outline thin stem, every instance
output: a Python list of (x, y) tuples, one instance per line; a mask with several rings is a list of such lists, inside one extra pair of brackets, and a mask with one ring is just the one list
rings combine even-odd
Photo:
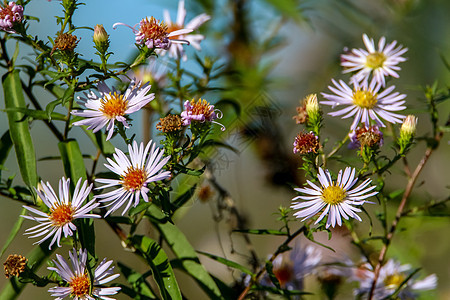
[[(389, 245), (390, 245), (397, 227), (400, 220), (403, 215), (403, 211), (406, 205), (408, 199), (413, 189), (417, 179), (419, 175), (429, 158), (435, 148), (436, 147), (428, 147), (423, 157), (417, 166), (414, 172), (411, 177), (408, 181), (406, 188), (399, 206), (397, 210), (395, 218), (392, 223), (390, 230), (386, 237), (383, 247), (380, 252), (377, 264), (374, 271), (374, 277), (368, 298), (369, 300), (373, 299), (375, 287), (380, 273), (380, 270), (384, 261)], [(443, 135), (443, 132), (440, 132), (435, 138), (435, 139), (438, 144)]]
[(340, 141), (338, 145), (333, 149), (332, 150), (326, 157), (326, 159), (330, 158), (332, 156), (346, 143), (349, 138), (348, 134), (347, 134), (344, 139)]

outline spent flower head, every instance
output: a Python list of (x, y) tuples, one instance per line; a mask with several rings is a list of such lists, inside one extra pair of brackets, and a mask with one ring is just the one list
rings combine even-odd
[(5, 277), (8, 278), (12, 276), (18, 276), (23, 272), (25, 271), (27, 264), (28, 259), (24, 257), (21, 255), (13, 254), (15, 255), (9, 255), (5, 262), (4, 263)]
[(363, 123), (369, 127), (372, 119), (377, 126), (386, 127), (381, 119), (391, 123), (401, 123), (405, 116), (393, 113), (407, 108), (404, 106), (406, 95), (398, 92), (394, 92), (395, 85), (380, 91), (381, 85), (372, 79), (370, 86), (366, 81), (361, 85), (355, 82), (353, 89), (341, 80), (339, 82), (332, 80), (334, 86), (327, 87), (335, 94), (331, 94), (321, 93), (328, 100), (319, 102), (325, 105), (329, 105), (333, 108), (342, 105), (348, 106), (337, 111), (328, 114), (332, 116), (339, 116), (343, 115), (343, 119), (354, 116), (354, 120), (351, 126), (351, 130), (355, 130), (359, 123)]
[(13, 28), (15, 24), (21, 22), (23, 18), (23, 6), (19, 5), (12, 1), (11, 0), (8, 4), (5, 0), (4, 6), (0, 6), (0, 29), (9, 33), (14, 33), (16, 32)]
[[(207, 22), (210, 18), (210, 16), (204, 13), (199, 15), (195, 17), (189, 22), (185, 24), (186, 15), (185, 2), (184, 0), (180, 0), (178, 4), (178, 9), (176, 21), (172, 21), (172, 20), (168, 11), (164, 9), (164, 21), (167, 26), (167, 32), (170, 33), (178, 31), (182, 29), (187, 29), (193, 31), (199, 28), (203, 23)], [(187, 33), (183, 34), (173, 35), (169, 37), (169, 40), (180, 40), (187, 41), (191, 45), (197, 50), (201, 50), (200, 43), (204, 38), (204, 36), (200, 34), (194, 34)], [(182, 44), (178, 43), (174, 43), (170, 45), (168, 50), (169, 56), (174, 58), (178, 58), (182, 57), (184, 61), (188, 59), (183, 49)], [(162, 51), (157, 53), (163, 55), (166, 53)]]
[(400, 77), (397, 72), (401, 69), (397, 65), (407, 59), (402, 56), (408, 49), (401, 46), (396, 47), (398, 41), (394, 41), (391, 43), (386, 45), (386, 41), (385, 37), (381, 37), (378, 44), (378, 49), (376, 49), (374, 40), (363, 34), (363, 40), (367, 50), (361, 49), (352, 49), (351, 53), (341, 55), (341, 65), (345, 68), (343, 73), (358, 72), (352, 77), (352, 81), (359, 82), (366, 81), (368, 82), (371, 77), (377, 82), (384, 87), (385, 85), (385, 77), (391, 76), (396, 78)]
[(294, 142), (293, 145), (293, 152), (295, 153), (306, 154), (313, 152), (313, 153), (317, 153), (318, 149), (320, 148), (319, 139), (313, 132), (308, 133), (300, 132), (296, 137)]
[(94, 181), (104, 184), (96, 189), (103, 189), (111, 187), (118, 187), (109, 192), (95, 196), (101, 203), (110, 202), (105, 206), (111, 206), (106, 215), (108, 215), (118, 209), (127, 202), (126, 206), (122, 213), (122, 215), (133, 205), (134, 207), (138, 205), (142, 196), (144, 202), (149, 202), (148, 192), (150, 191), (149, 187), (149, 183), (169, 178), (172, 174), (168, 171), (161, 170), (171, 157), (169, 156), (163, 158), (164, 151), (156, 147), (156, 144), (151, 141), (144, 147), (143, 142), (138, 145), (135, 140), (132, 145), (128, 145), (129, 155), (130, 159), (119, 149), (116, 148), (113, 155), (113, 159), (107, 158), (108, 164), (104, 164), (108, 169), (120, 176), (120, 179), (108, 179), (98, 178)]
[(349, 133), (350, 142), (348, 146), (351, 149), (360, 149), (366, 146), (371, 148), (374, 147), (381, 147), (384, 142), (383, 137), (383, 133), (379, 129), (379, 127), (375, 125), (367, 127), (364, 123), (363, 126), (356, 129)]
[(181, 130), (182, 125), (182, 121), (180, 116), (178, 115), (174, 115), (170, 114), (161, 119), (160, 117), (160, 120), (156, 126), (157, 129), (165, 133), (174, 132)]
[(38, 216), (21, 216), (27, 219), (36, 221), (40, 224), (26, 230), (24, 234), (31, 235), (29, 238), (44, 236), (43, 238), (33, 244), (39, 244), (53, 236), (49, 246), (49, 250), (56, 241), (59, 248), (61, 237), (64, 233), (64, 237), (72, 236), (74, 231), (78, 228), (73, 224), (74, 219), (87, 218), (100, 218), (100, 216), (95, 214), (88, 213), (100, 205), (93, 200), (83, 204), (92, 189), (92, 184), (88, 186), (88, 182), (86, 180), (81, 187), (82, 179), (80, 178), (77, 183), (72, 198), (69, 193), (70, 180), (63, 177), (59, 182), (59, 198), (49, 183), (41, 182), (42, 191), (36, 190), (38, 196), (49, 210), (48, 212), (43, 212), (33, 207), (25, 206), (23, 207)]
[(84, 93), (86, 98), (78, 97), (80, 105), (86, 106), (86, 110), (74, 110), (70, 113), (77, 116), (85, 117), (85, 119), (80, 121), (74, 122), (73, 125), (78, 126), (87, 125), (94, 133), (106, 126), (107, 136), (107, 141), (111, 138), (114, 132), (114, 125), (115, 121), (121, 122), (125, 128), (129, 128), (126, 118), (126, 116), (139, 110), (155, 98), (153, 93), (147, 94), (150, 90), (151, 86), (147, 83), (143, 85), (139, 82), (132, 80), (128, 88), (124, 94), (119, 94), (113, 87), (112, 91), (104, 82), (99, 82), (97, 86), (100, 96), (97, 96), (94, 92)]
[(57, 273), (66, 284), (68, 286), (61, 286), (53, 287), (48, 290), (52, 297), (57, 297), (57, 300), (61, 300), (69, 296), (75, 300), (92, 300), (96, 299), (115, 300), (109, 296), (117, 294), (121, 288), (119, 287), (104, 287), (104, 284), (113, 280), (120, 276), (120, 274), (114, 274), (114, 266), (111, 267), (113, 260), (107, 261), (105, 257), (93, 272), (93, 278), (90, 277), (86, 268), (87, 260), (87, 251), (80, 249), (78, 255), (76, 249), (73, 249), (69, 252), (70, 266), (62, 256), (58, 254), (56, 255), (57, 259), (53, 260), (55, 267), (46, 268)]
[(358, 180), (355, 176), (355, 169), (347, 167), (344, 171), (340, 170), (336, 182), (332, 181), (329, 171), (319, 167), (319, 172), (317, 176), (320, 183), (321, 187), (308, 180), (306, 181), (310, 187), (300, 188), (293, 189), (308, 196), (297, 196), (292, 199), (294, 201), (291, 206), (294, 210), (300, 210), (293, 214), (298, 218), (303, 218), (302, 221), (320, 214), (315, 223), (319, 223), (324, 217), (328, 215), (326, 227), (342, 226), (342, 218), (347, 220), (351, 217), (361, 221), (361, 219), (356, 213), (362, 211), (356, 207), (363, 205), (369, 197), (376, 195), (379, 192), (370, 192), (377, 187), (375, 186), (368, 187), (372, 179), (367, 179), (357, 187), (352, 188)]

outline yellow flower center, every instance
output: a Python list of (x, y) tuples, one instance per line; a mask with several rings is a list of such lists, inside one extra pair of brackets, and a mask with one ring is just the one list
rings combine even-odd
[(401, 274), (396, 273), (396, 274), (389, 275), (384, 279), (384, 283), (386, 287), (391, 287), (395, 288), (399, 287), (401, 283), (405, 280), (405, 277)]
[(374, 108), (377, 102), (377, 94), (372, 93), (370, 90), (365, 91), (363, 90), (358, 90), (353, 93), (353, 103), (358, 106), (362, 108), (365, 108), (369, 109)]
[(142, 20), (140, 24), (140, 32), (144, 34), (146, 40), (149, 39), (156, 40), (165, 38), (168, 33), (168, 28), (166, 24), (162, 21), (161, 22), (153, 17), (151, 17), (150, 20), (147, 18)]
[(129, 167), (126, 172), (124, 176), (121, 177), (122, 180), (121, 183), (124, 189), (128, 191), (132, 191), (139, 190), (143, 187), (147, 178), (147, 174), (144, 169), (138, 169), (133, 167)]
[(62, 204), (58, 206), (50, 209), (49, 219), (52, 221), (52, 225), (55, 226), (62, 226), (72, 221), (73, 219), (74, 210), (72, 206), (66, 204)]
[(123, 95), (118, 95), (115, 91), (114, 93), (110, 93), (106, 95), (104, 99), (101, 99), (101, 106), (99, 110), (104, 114), (107, 118), (112, 119), (118, 116), (122, 116), (124, 115), (127, 108), (128, 102), (126, 99), (124, 99)]
[(340, 203), (345, 199), (346, 195), (346, 194), (345, 190), (338, 186), (336, 186), (330, 185), (322, 191), (322, 200), (328, 204), (335, 205)]
[(90, 281), (86, 274), (84, 274), (73, 278), (69, 284), (71, 289), (71, 294), (72, 296), (81, 297), (88, 295), (89, 295), (90, 285)]
[(382, 67), (386, 59), (386, 57), (383, 53), (377, 52), (373, 52), (375, 53), (370, 53), (366, 58), (366, 66), (372, 69), (376, 69)]

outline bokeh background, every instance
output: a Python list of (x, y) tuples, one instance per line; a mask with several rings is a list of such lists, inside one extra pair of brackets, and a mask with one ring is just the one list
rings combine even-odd
[[(395, 40), (409, 48), (398, 79), (394, 83), (400, 92), (407, 94), (408, 112), (419, 116), (418, 134), (432, 133), (428, 118), (420, 112), (426, 107), (422, 88), (437, 81), (440, 87), (449, 87), (450, 77), (444, 61), (450, 61), (450, 2), (446, 0), (357, 0), (353, 1), (325, 0), (298, 1), (294, 0), (219, 0), (188, 0), (186, 4), (188, 21), (204, 11), (213, 17), (201, 29), (206, 38), (202, 43), (202, 51), (197, 55), (215, 57), (228, 68), (239, 72), (239, 76), (231, 76), (220, 82), (228, 89), (222, 93), (210, 93), (210, 102), (224, 98), (234, 98), (242, 107), (241, 119), (227, 119), (227, 131), (220, 136), (239, 150), (239, 154), (221, 149), (214, 157), (214, 174), (217, 180), (230, 194), (244, 218), (248, 228), (281, 228), (274, 213), (280, 205), (289, 206), (294, 191), (285, 182), (302, 182), (302, 174), (296, 170), (300, 163), (300, 157), (292, 155), (292, 143), (300, 128), (292, 119), (300, 100), (310, 93), (325, 92), (332, 78), (349, 78), (341, 74), (340, 55), (345, 47), (354, 48), (364, 47), (361, 34), (366, 33), (377, 41), (383, 35), (389, 41)], [(450, 220), (444, 208), (441, 217), (424, 216), (402, 220), (400, 229), (387, 255), (422, 269), (423, 274), (436, 273), (439, 279), (438, 291), (423, 294), (423, 299), (450, 299), (450, 265), (447, 258), (450, 248)], [(147, 15), (162, 19), (163, 9), (168, 9), (174, 20), (177, 9), (178, 1), (112, 0), (97, 0), (80, 7), (74, 19), (75, 25), (93, 27), (97, 24), (103, 24), (111, 39), (112, 61), (126, 61), (135, 54), (134, 37), (128, 28), (122, 26), (113, 31), (112, 26), (116, 21), (134, 25)], [(230, 219), (225, 215), (219, 218), (215, 201), (201, 202), (195, 197), (176, 217), (176, 222), (197, 250), (213, 253), (246, 263), (248, 255), (241, 237), (237, 233), (230, 234)], [(416, 203), (448, 197), (450, 154), (447, 134), (438, 152), (434, 153), (419, 179), (419, 183), (411, 202)], [(54, 36), (58, 28), (54, 16), (61, 15), (62, 8), (58, 1), (32, 0), (24, 14), (40, 17), (40, 22), (30, 21), (30, 31), (46, 41), (46, 36)], [(105, 224), (96, 222), (98, 256), (122, 261), (142, 271), (142, 264), (132, 254), (124, 253), (119, 241)], [(326, 235), (318, 234), (317, 239), (335, 248), (336, 253), (323, 249), (326, 256), (358, 258), (358, 254), (350, 244), (346, 231), (336, 230), (330, 242)], [(58, 155), (57, 140), (49, 135), (45, 126), (36, 121), (31, 129), (38, 157)], [(4, 243), (21, 210), (20, 204), (0, 197), (0, 244)], [(347, 133), (350, 122), (325, 116), (324, 134), (329, 137), (328, 148)], [(59, 161), (38, 161), (39, 176), (55, 185), (64, 172)], [(81, 29), (74, 32), (80, 39), (77, 49), (85, 59), (95, 59), (92, 41), (92, 30)], [(211, 273), (229, 283), (241, 276), (238, 272), (234, 272), (202, 256), (202, 261)], [(250, 237), (259, 256), (263, 259), (277, 248), (278, 238)], [(181, 287), (189, 299), (207, 299), (192, 280), (183, 274), (177, 273)], [(158, 116), (148, 119), (136, 114), (132, 130), (139, 140), (146, 126), (155, 126)], [(21, 235), (12, 244), (8, 253), (26, 254), (32, 249), (32, 241)], [(46, 290), (28, 286), (19, 299), (50, 299)], [(392, 179), (386, 189), (394, 191), (404, 186), (407, 181), (401, 175), (401, 166), (392, 170)], [(318, 293), (305, 299), (321, 299), (318, 284), (313, 278), (306, 281), (306, 290)], [(422, 142), (411, 155), (410, 165), (417, 164), (426, 146)], [(11, 174), (18, 173), (14, 156), (10, 155), (7, 167)], [(439, 115), (444, 119), (448, 117), (450, 109), (448, 104), (439, 106)], [(339, 299), (351, 298), (351, 285), (341, 289)], [(0, 111), (0, 132), (7, 129), (6, 115)], [(262, 117), (254, 108), (263, 105), (272, 109)], [(183, 66), (197, 73), (199, 67), (188, 60)], [(25, 59), (32, 51), (22, 46), (19, 59)], [(39, 91), (43, 104), (51, 101), (45, 91)], [(89, 143), (84, 143), (82, 152), (93, 153)], [(75, 129), (72, 134), (76, 138), (84, 139), (82, 132)], [(117, 137), (113, 142), (116, 147), (124, 148)], [(374, 216), (379, 206), (375, 204), (369, 211)], [(189, 60), (195, 54), (192, 49), (188, 49)], [(342, 155), (354, 155), (351, 151), (343, 150)], [(396, 203), (392, 203), (391, 218), (395, 211)], [(145, 228), (146, 233), (153, 234), (152, 228)], [(0, 287), (7, 283), (3, 277), (0, 281)], [(393, 155), (387, 144), (384, 151)], [(31, 226), (26, 220), (24, 228)], [(59, 253), (69, 251), (68, 246)], [(258, 126), (263, 118), (263, 128)], [(124, 295), (116, 299), (127, 299)]]

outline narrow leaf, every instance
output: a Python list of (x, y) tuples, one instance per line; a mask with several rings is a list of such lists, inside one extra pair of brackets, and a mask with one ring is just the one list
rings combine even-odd
[(131, 241), (136, 249), (140, 252), (152, 270), (154, 278), (158, 286), (163, 299), (182, 299), (181, 293), (179, 288), (172, 268), (169, 262), (167, 255), (157, 242), (145, 236), (136, 235), (131, 238)]
[[(13, 226), (13, 227), (0, 253), (0, 258), (2, 257), (4, 253), (7, 249), (16, 236), (20, 229), (23, 223), (24, 220), (25, 219), (20, 216), (19, 216), (18, 220), (17, 220)], [(19, 215), (25, 215), (27, 210), (24, 207)]]
[[(38, 178), (37, 173), (35, 152), (30, 132), (29, 133), (28, 122), (24, 118), (24, 114), (19, 112), (9, 111), (7, 113), (9, 124), (11, 139), (13, 143), (21, 175), (24, 182), (31, 188), (37, 186)], [(3, 83), (5, 106), (7, 109), (22, 108), (26, 108), (21, 82), (18, 69), (8, 73), (3, 78)]]
[(221, 257), (215, 255), (200, 251), (197, 251), (197, 253), (204, 255), (214, 260), (232, 268), (234, 268), (241, 271), (242, 272), (248, 274), (252, 276), (255, 275), (247, 268), (237, 263)]

